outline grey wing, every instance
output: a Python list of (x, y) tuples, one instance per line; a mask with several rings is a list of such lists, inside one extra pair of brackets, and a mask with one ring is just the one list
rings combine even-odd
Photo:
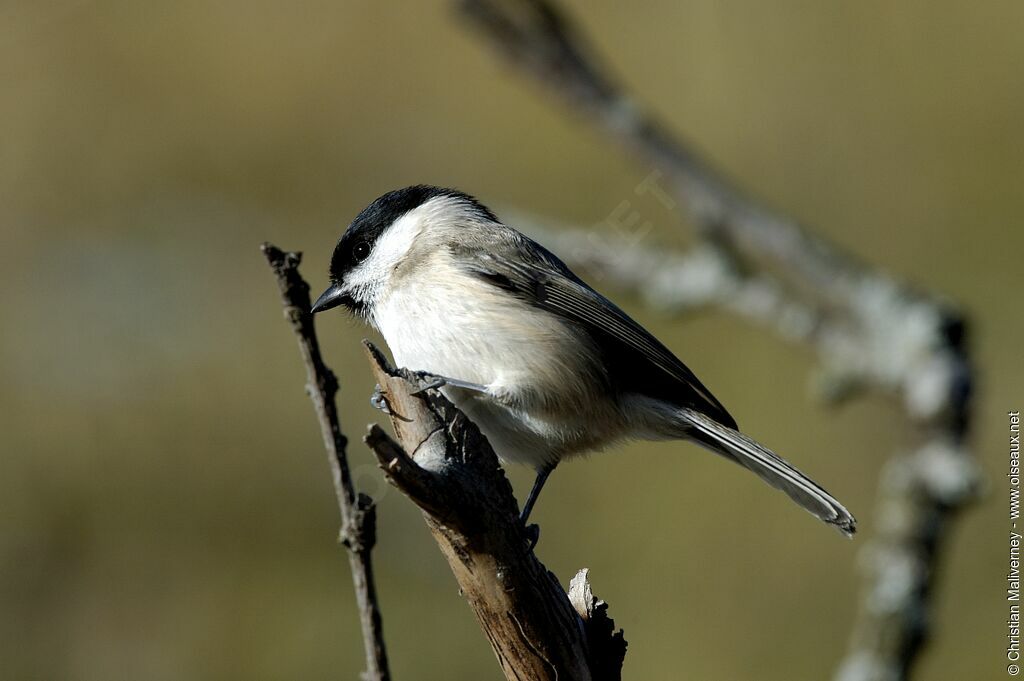
[(553, 254), (526, 237), (516, 233), (511, 243), (502, 243), (498, 250), (514, 248), (514, 258), (502, 257), (496, 253), (477, 253), (459, 259), (470, 271), (538, 307), (549, 311), (586, 328), (604, 353), (610, 377), (620, 391), (639, 393), (698, 411), (722, 424), (735, 429), (737, 424), (724, 407), (683, 363), (650, 333), (614, 304), (587, 285)]

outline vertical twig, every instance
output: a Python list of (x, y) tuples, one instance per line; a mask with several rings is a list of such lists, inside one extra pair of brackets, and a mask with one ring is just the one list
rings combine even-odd
[(365, 681), (388, 681), (390, 676), (372, 567), (371, 552), (376, 540), (376, 510), (371, 498), (355, 491), (346, 456), (347, 439), (341, 431), (335, 399), (338, 388), (338, 380), (322, 359), (310, 309), (309, 287), (298, 272), (302, 254), (295, 252), (285, 252), (268, 243), (263, 243), (261, 249), (277, 278), (285, 314), (296, 336), (307, 374), (306, 390), (312, 400), (327, 452), (341, 518), (340, 541), (347, 547), (362, 629), (366, 659), (366, 669), (362, 676)]

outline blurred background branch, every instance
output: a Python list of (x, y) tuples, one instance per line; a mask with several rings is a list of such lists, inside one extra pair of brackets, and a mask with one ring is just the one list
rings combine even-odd
[[(862, 552), (888, 517), (913, 530), (927, 496), (894, 513), (875, 501), (879, 485), (922, 485), (923, 459), (983, 468), (989, 487), (983, 502), (939, 525), (938, 564), (913, 553), (870, 593), (879, 618), (897, 618), (919, 584), (936, 584), (926, 616), (936, 644), (915, 657), (914, 677), (931, 681), (1000, 678), (1007, 603), (993, 595), (1007, 575), (1006, 411), (1020, 409), (1024, 315), (1018, 314), (1024, 185), (1023, 3), (1005, 0), (853, 3), (560, 0), (604, 86), (716, 168), (858, 259), (936, 299), (941, 291), (970, 313), (975, 383), (969, 457), (921, 448), (947, 426), (908, 416), (904, 371), (946, 364), (930, 305), (875, 317), (892, 324), (870, 329), (756, 254), (752, 268), (700, 236), (670, 172), (580, 108), (489, 49), (446, 0), (418, 2), (173, 2), (48, 0), (4, 3), (0, 25), (0, 216), (8, 259), (0, 270), (0, 402), (3, 427), (0, 530), (0, 658), (5, 678), (89, 681), (117, 678), (273, 681), (283, 678), (327, 679), (364, 669), (364, 642), (346, 557), (334, 543), (340, 510), (318, 452), (323, 446), (297, 371), (301, 371), (266, 262), (252, 247), (265, 240), (303, 247), (301, 273), (319, 290), (337, 237), (355, 214), (383, 191), (422, 182), (464, 188), (518, 226), (512, 206), (544, 223), (543, 241), (566, 259), (600, 258), (584, 276), (684, 359), (755, 435), (801, 465), (856, 511), (863, 536), (842, 542), (758, 483), (684, 444), (628, 442), (555, 475), (536, 514), (545, 534), (535, 553), (566, 584), (583, 556), (632, 641), (626, 675), (661, 680), (684, 665), (693, 679), (824, 679), (847, 648), (864, 570), (888, 553)], [(371, 553), (394, 678), (420, 681), (502, 677), (418, 509), (386, 482), (369, 448), (347, 448), (354, 487), (375, 499), (379, 540)], [(340, 312), (315, 320), (322, 353), (341, 381), (336, 404), (347, 432), (382, 418), (366, 399), (374, 383), (359, 340), (373, 332)], [(946, 371), (925, 371), (918, 392), (943, 398)], [(939, 466), (931, 487), (970, 480), (954, 466)], [(517, 493), (530, 489), (532, 471), (516, 466), (505, 470)], [(916, 473), (884, 466), (897, 449)], [(561, 242), (563, 224), (587, 229)], [(849, 399), (833, 409), (814, 394)]]
[(665, 307), (685, 308), (697, 304), (718, 304), (791, 339), (812, 344), (823, 364), (827, 397), (848, 397), (861, 386), (898, 394), (918, 440), (910, 451), (895, 453), (883, 473), (879, 489), (877, 525), (861, 552), (865, 583), (849, 649), (836, 674), (838, 681), (892, 681), (906, 678), (929, 633), (935, 579), (943, 542), (958, 511), (977, 496), (981, 474), (964, 441), (969, 427), (972, 378), (964, 315), (940, 298), (909, 288), (748, 195), (645, 111), (617, 85), (594, 56), (585, 37), (554, 2), (543, 0), (462, 0), (459, 7), (488, 45), (509, 63), (656, 171), (638, 188), (670, 206), (681, 205), (703, 238), (701, 246), (687, 256), (596, 247), (591, 236), (579, 231), (541, 236), (573, 265), (586, 265), (622, 288), (634, 288)]
[(323, 361), (314, 326), (308, 285), (298, 272), (302, 254), (295, 252), (285, 252), (269, 243), (263, 243), (261, 249), (277, 279), (285, 315), (296, 336), (307, 374), (306, 390), (313, 403), (328, 457), (341, 518), (340, 542), (347, 548), (362, 631), (366, 661), (366, 668), (362, 675), (363, 681), (389, 681), (390, 675), (371, 557), (371, 552), (376, 542), (376, 508), (372, 498), (355, 490), (346, 452), (347, 439), (341, 431), (335, 399), (338, 389), (338, 379)]

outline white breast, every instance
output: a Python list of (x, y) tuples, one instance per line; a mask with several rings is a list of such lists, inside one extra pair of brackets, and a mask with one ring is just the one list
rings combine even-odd
[(401, 278), (378, 300), (373, 311), (373, 322), (386, 340), (398, 366), (488, 386), (489, 398), (466, 391), (445, 389), (446, 394), (478, 424), (501, 458), (538, 466), (615, 438), (622, 427), (619, 411), (609, 400), (599, 378), (602, 367), (587, 366), (586, 338), (559, 318), (533, 307), (485, 281), (458, 268), (447, 251), (442, 249), (418, 264), (418, 272), (430, 275)]
[(425, 276), (408, 277), (394, 283), (390, 291), (377, 302), (373, 312), (373, 323), (384, 336), (397, 362), (406, 367), (497, 388), (515, 386), (549, 372), (547, 353), (562, 342), (571, 342), (565, 327), (550, 316), (534, 309), (481, 279), (458, 269), (447, 252), (440, 251), (416, 266)]

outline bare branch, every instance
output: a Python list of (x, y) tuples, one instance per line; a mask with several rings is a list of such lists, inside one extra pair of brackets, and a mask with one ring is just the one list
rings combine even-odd
[(302, 254), (295, 252), (284, 252), (269, 243), (263, 243), (261, 249), (277, 278), (285, 314), (296, 336), (307, 373), (307, 391), (313, 403), (327, 452), (341, 517), (340, 541), (347, 547), (362, 627), (367, 669), (362, 675), (364, 681), (388, 681), (390, 676), (372, 567), (371, 551), (376, 541), (376, 510), (371, 498), (363, 494), (356, 495), (346, 456), (347, 439), (341, 432), (335, 399), (338, 388), (336, 377), (322, 359), (310, 309), (309, 287), (298, 272)]
[(538, 560), (528, 544), (518, 518), (518, 508), (513, 491), (490, 445), (474, 424), (435, 389), (413, 394), (429, 383), (408, 372), (390, 368), (382, 355), (366, 342), (369, 357), (400, 444), (374, 425), (364, 439), (374, 452), (389, 481), (423, 510), (424, 518), (489, 641), (507, 679), (555, 680), (560, 679), (613, 681), (619, 679), (626, 643), (606, 614), (606, 605), (593, 599), (588, 587), (579, 614), (556, 578)]
[(590, 651), (595, 681), (614, 681), (620, 678), (627, 645), (622, 630), (615, 631), (615, 622), (607, 613), (608, 607), (607, 603), (595, 597), (588, 579), (589, 569), (581, 569), (570, 582), (568, 597), (573, 607), (582, 619), (590, 647)]
[(851, 387), (871, 387), (901, 395), (906, 417), (920, 435), (911, 453), (895, 455), (883, 476), (879, 494), (879, 525), (875, 537), (864, 547), (865, 585), (850, 650), (837, 675), (841, 681), (890, 681), (906, 678), (929, 632), (933, 582), (947, 528), (961, 508), (977, 496), (981, 471), (966, 447), (973, 373), (968, 354), (965, 317), (942, 299), (916, 291), (869, 266), (743, 191), (633, 101), (601, 67), (583, 36), (552, 1), (545, 0), (461, 0), (460, 7), (490, 45), (512, 64), (652, 168), (655, 181), (665, 178), (667, 187), (648, 186), (644, 189), (684, 209), (705, 240), (703, 247), (683, 258), (637, 251), (597, 254), (591, 239), (578, 234), (568, 237), (567, 259), (577, 264), (599, 260), (599, 272), (628, 287), (644, 290), (653, 285), (663, 303), (680, 307), (701, 303), (719, 305), (794, 340), (813, 344), (822, 359), (832, 396), (848, 395)]

